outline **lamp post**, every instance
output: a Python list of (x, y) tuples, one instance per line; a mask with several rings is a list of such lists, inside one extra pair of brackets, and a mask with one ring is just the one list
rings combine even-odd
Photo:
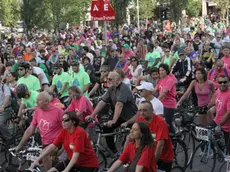
[(139, 7), (139, 0), (137, 0), (137, 7), (136, 5), (137, 11), (137, 16), (138, 28), (138, 32), (140, 32), (140, 20)]

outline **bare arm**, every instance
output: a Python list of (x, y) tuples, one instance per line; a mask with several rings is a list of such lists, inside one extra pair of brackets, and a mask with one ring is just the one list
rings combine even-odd
[(18, 146), (19, 149), (21, 149), (29, 138), (31, 137), (35, 130), (35, 127), (32, 125), (30, 125), (26, 130), (24, 133), (24, 134)]
[(95, 115), (99, 113), (101, 110), (106, 104), (102, 99), (97, 105), (94, 110), (93, 114), (90, 116), (95, 117)]
[(221, 125), (221, 126), (225, 124), (230, 118), (230, 111), (227, 111), (227, 112), (224, 116), (222, 120), (220, 121), (219, 125)]
[(144, 170), (144, 166), (140, 165), (137, 165), (135, 171), (136, 172), (142, 172)]
[(125, 105), (121, 102), (117, 102), (115, 106), (115, 110), (113, 118), (114, 123), (116, 123), (120, 115), (123, 108), (123, 105)]
[(196, 82), (195, 80), (191, 82), (187, 90), (184, 94), (180, 99), (177, 104), (181, 104), (182, 101), (187, 98), (194, 87)]
[(18, 115), (16, 116), (20, 117), (21, 120), (22, 117), (22, 110), (25, 109), (25, 105), (22, 103), (21, 102), (20, 107), (18, 113)]
[(122, 165), (122, 161), (118, 160), (114, 163), (113, 164), (112, 166), (111, 166), (107, 172), (114, 172)]
[(159, 140), (157, 144), (157, 145), (155, 153), (156, 159), (156, 163), (158, 161), (163, 150), (165, 142), (164, 140)]

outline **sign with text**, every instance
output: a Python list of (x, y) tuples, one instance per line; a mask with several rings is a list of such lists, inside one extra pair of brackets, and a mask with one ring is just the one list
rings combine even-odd
[(91, 21), (109, 21), (117, 19), (115, 18), (115, 14), (114, 10), (111, 5), (109, 0), (92, 0), (91, 11)]

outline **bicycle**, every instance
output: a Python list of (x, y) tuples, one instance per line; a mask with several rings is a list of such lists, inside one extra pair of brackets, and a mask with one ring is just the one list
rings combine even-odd
[[(213, 172), (215, 168), (216, 162), (217, 159), (220, 163), (224, 162), (226, 155), (226, 149), (225, 145), (222, 145), (222, 143), (221, 138), (223, 141), (223, 132), (220, 131), (220, 129), (215, 129), (211, 126), (205, 127), (196, 126), (196, 130), (197, 136), (201, 141), (196, 148), (193, 154), (190, 164), (190, 169), (197, 170), (201, 169), (206, 171)], [(197, 164), (201, 163), (200, 164), (200, 165)]]
[(37, 146), (34, 147), (28, 147), (21, 151), (17, 153), (16, 154), (14, 149), (9, 149), (8, 151), (9, 155), (7, 163), (7, 165), (4, 170), (7, 172), (10, 171), (16, 171), (21, 172), (22, 170), (34, 172), (41, 172), (41, 168), (39, 167), (35, 167), (35, 169), (28, 169), (23, 167), (27, 165), (26, 164), (27, 161), (29, 166), (31, 163), (31, 162), (35, 161), (40, 154), (42, 150), (42, 148)]
[(114, 155), (114, 153), (106, 146), (101, 143), (101, 139), (110, 136), (115, 136), (115, 142), (117, 143), (121, 141), (122, 141), (121, 145), (125, 145), (124, 144), (126, 140), (126, 137), (130, 130), (129, 128), (120, 127), (114, 130), (114, 132), (110, 133), (104, 133), (103, 128), (103, 126), (107, 126), (107, 124), (106, 122), (102, 123), (99, 123), (94, 120), (95, 119), (90, 119), (88, 123), (93, 123), (96, 125), (96, 129), (95, 130), (97, 135), (97, 139), (96, 142), (92, 142), (92, 144), (98, 158), (99, 162), (100, 169), (104, 169), (107, 168), (107, 162), (106, 156), (105, 153), (108, 153), (112, 161), (108, 167), (111, 166), (114, 161), (117, 160), (117, 159), (122, 151)]

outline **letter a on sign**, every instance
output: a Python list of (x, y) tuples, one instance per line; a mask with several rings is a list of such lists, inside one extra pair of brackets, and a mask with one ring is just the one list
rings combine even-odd
[(91, 15), (92, 21), (106, 21), (115, 20), (115, 15), (114, 10), (111, 5), (109, 0), (92, 0), (91, 9)]
[(98, 5), (94, 5), (93, 11), (99, 11), (98, 7), (96, 6)]

